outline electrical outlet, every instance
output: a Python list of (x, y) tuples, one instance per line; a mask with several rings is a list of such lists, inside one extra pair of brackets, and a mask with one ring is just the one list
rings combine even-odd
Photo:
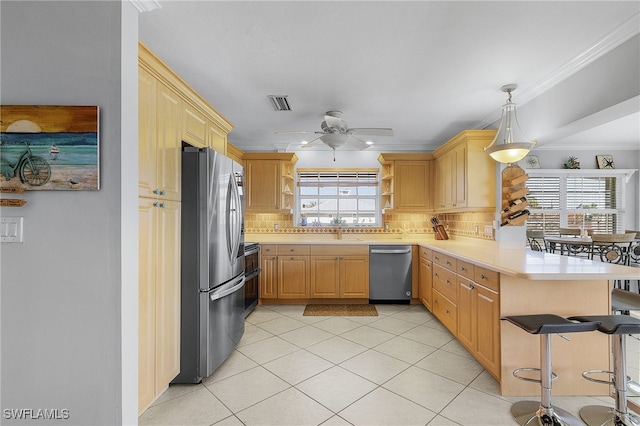
[(479, 227), (480, 226), (476, 225), (474, 227), (474, 234), (477, 235), (479, 234)]
[(493, 227), (490, 225), (485, 225), (484, 228), (484, 235), (487, 236), (492, 236), (493, 234)]

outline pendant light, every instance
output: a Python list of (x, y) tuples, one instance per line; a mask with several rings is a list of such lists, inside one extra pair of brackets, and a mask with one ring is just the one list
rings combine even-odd
[(491, 144), (483, 149), (496, 161), (509, 164), (514, 163), (524, 158), (536, 144), (536, 142), (527, 138), (523, 133), (517, 120), (516, 109), (516, 104), (512, 102), (512, 98), (511, 93), (517, 88), (517, 84), (509, 84), (501, 87), (501, 91), (508, 93), (508, 98), (506, 102), (502, 107), (502, 113), (499, 128)]

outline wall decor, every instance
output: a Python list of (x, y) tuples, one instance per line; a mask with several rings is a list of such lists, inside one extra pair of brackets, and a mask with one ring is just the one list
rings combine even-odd
[(615, 168), (614, 164), (613, 157), (612, 155), (596, 155), (596, 161), (598, 169), (613, 169)]
[(534, 155), (530, 155), (524, 158), (525, 168), (530, 169), (538, 169), (541, 167), (539, 161), (538, 157)]
[(0, 105), (0, 176), (0, 188), (21, 188), (27, 190), (99, 190), (99, 108), (95, 106), (42, 106), (20, 105)]
[(564, 164), (564, 168), (567, 169), (580, 169), (580, 163), (577, 158), (578, 157), (572, 156), (570, 156), (566, 162)]

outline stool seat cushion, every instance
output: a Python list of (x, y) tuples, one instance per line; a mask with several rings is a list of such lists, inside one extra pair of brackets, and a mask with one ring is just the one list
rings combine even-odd
[(595, 331), (598, 327), (599, 323), (597, 321), (589, 322), (574, 322), (560, 316), (552, 314), (536, 314), (532, 315), (528, 315), (506, 316), (501, 319), (508, 321), (532, 334), (572, 333), (577, 332)]
[(640, 294), (620, 289), (614, 288), (611, 293), (612, 299), (612, 309), (616, 311), (623, 311), (640, 310)]
[(572, 320), (591, 322), (599, 322), (598, 331), (607, 334), (640, 334), (640, 319), (626, 315), (603, 315), (601, 316), (575, 316), (568, 318)]

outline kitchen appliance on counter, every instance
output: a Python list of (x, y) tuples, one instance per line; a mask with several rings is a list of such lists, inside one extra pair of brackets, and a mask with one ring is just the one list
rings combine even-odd
[(254, 309), (258, 302), (259, 275), (261, 270), (259, 266), (259, 253), (260, 247), (258, 243), (244, 243), (245, 265), (245, 276), (244, 299), (244, 308), (243, 317), (246, 318)]
[(237, 345), (244, 332), (244, 288), (245, 284), (243, 167), (232, 160), (208, 148), (184, 147), (182, 152), (181, 281), (181, 334), (180, 373), (171, 383), (198, 383), (224, 362)]
[(412, 260), (412, 247), (409, 245), (370, 245), (370, 292), (369, 297), (371, 303), (410, 303), (411, 297), (411, 290), (412, 272), (411, 268)]

